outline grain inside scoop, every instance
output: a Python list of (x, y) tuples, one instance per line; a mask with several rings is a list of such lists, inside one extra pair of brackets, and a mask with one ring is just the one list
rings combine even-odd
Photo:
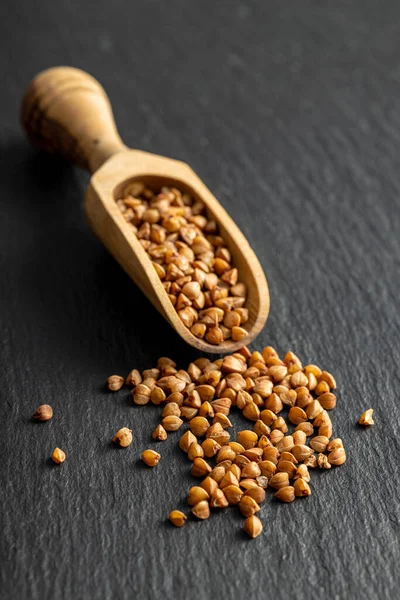
[[(102, 86), (87, 73), (71, 67), (55, 67), (42, 72), (35, 77), (27, 89), (22, 104), (21, 120), (28, 136), (34, 145), (50, 153), (59, 153), (76, 164), (89, 170), (92, 175), (86, 194), (86, 214), (91, 228), (127, 273), (157, 309), (185, 341), (203, 352), (216, 353), (232, 352), (253, 340), (263, 328), (269, 312), (269, 294), (265, 275), (257, 258), (243, 235), (224, 209), (190, 167), (183, 162), (141, 151), (128, 149), (122, 142), (116, 128), (109, 100)], [(213, 239), (223, 238), (225, 254), (231, 255), (232, 263), (227, 265), (225, 272), (230, 276), (219, 275), (218, 296), (210, 286), (202, 291), (201, 304), (198, 299), (184, 301), (185, 295), (181, 290), (197, 269), (213, 272), (211, 251), (195, 257), (195, 265), (188, 264), (187, 272), (179, 273), (172, 283), (178, 299), (178, 308), (173, 304), (174, 296), (167, 291), (171, 287), (168, 281), (163, 281), (156, 269), (161, 260), (155, 265), (137, 233), (137, 228), (127, 221), (118, 204), (126, 189), (135, 182), (144, 183), (145, 189), (161, 191), (175, 189), (178, 207), (172, 207), (179, 216), (179, 200), (182, 206), (181, 214), (191, 214), (188, 197), (193, 206), (204, 203), (206, 219), (217, 224), (218, 230)], [(177, 309), (187, 303), (188, 313), (199, 324), (205, 324), (203, 338), (201, 328), (197, 326), (195, 336)], [(233, 309), (242, 315), (243, 327), (233, 328), (226, 316)], [(247, 297), (234, 296), (235, 287), (230, 279), (236, 277), (236, 270)], [(222, 331), (223, 339), (220, 344), (210, 335), (214, 332)], [(196, 227), (199, 220), (192, 217), (188, 227)], [(167, 239), (175, 239), (179, 236), (179, 230), (175, 236), (169, 233)], [(178, 247), (186, 247), (181, 240)]]

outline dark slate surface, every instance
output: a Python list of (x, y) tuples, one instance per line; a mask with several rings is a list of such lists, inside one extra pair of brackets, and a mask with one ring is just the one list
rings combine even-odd
[[(399, 291), (400, 3), (374, 0), (217, 2), (56, 2), (26, 3), (5, 1), (0, 5), (2, 97), (0, 202), (1, 395), (0, 424), (1, 599), (274, 598), (382, 599), (398, 597), (400, 512), (398, 484), (399, 324), (397, 295)], [(196, 355), (176, 337), (89, 231), (83, 215), (83, 196), (88, 174), (36, 153), (26, 143), (18, 123), (18, 107), (24, 87), (37, 71), (58, 63), (82, 67), (100, 79), (109, 93), (126, 144), (188, 161), (210, 187), (249, 238), (267, 274), (271, 292), (271, 316), (255, 347), (273, 343), (282, 352), (292, 348), (304, 359), (333, 370), (339, 382), (339, 404), (333, 416), (335, 432), (345, 440), (349, 462), (340, 469), (312, 475), (313, 497), (286, 507), (268, 499), (261, 511), (265, 534), (251, 542), (241, 532), (242, 520), (234, 509), (176, 531), (165, 521), (170, 509), (182, 505), (189, 485), (188, 464), (171, 439), (162, 446), (162, 461), (156, 470), (143, 469), (137, 460), (158, 417), (158, 408), (134, 408), (126, 392), (108, 396), (101, 387), (108, 374), (152, 366), (159, 355), (172, 355), (183, 367)], [(118, 451), (109, 443), (117, 428), (131, 424), (136, 442), (126, 451)], [(54, 406), (55, 418), (48, 424), (33, 424), (28, 417), (44, 401)], [(372, 405), (376, 411), (376, 427), (365, 432), (355, 425), (361, 412)], [(48, 459), (55, 444), (67, 450), (68, 461), (58, 469)]]

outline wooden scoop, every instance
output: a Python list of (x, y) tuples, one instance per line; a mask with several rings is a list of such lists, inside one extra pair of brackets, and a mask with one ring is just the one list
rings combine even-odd
[[(269, 310), (269, 294), (266, 279), (260, 264), (245, 238), (233, 221), (204, 184), (188, 165), (183, 162), (137, 150), (130, 150), (122, 142), (116, 128), (109, 99), (101, 85), (90, 75), (78, 69), (67, 67), (56, 67), (44, 71), (37, 75), (26, 90), (22, 104), (21, 119), (29, 138), (36, 146), (50, 153), (59, 153), (76, 164), (89, 170), (92, 175), (86, 194), (86, 215), (92, 229), (123, 268), (158, 310), (186, 342), (205, 353), (225, 353), (232, 352), (249, 343), (257, 336), (265, 324)], [(203, 201), (211, 218), (218, 222), (220, 230), (233, 257), (234, 265), (239, 269), (239, 278), (247, 285), (248, 293), (246, 306), (249, 310), (249, 319), (246, 325), (248, 336), (239, 342), (228, 340), (217, 346), (195, 337), (181, 321), (170, 301), (148, 255), (137, 239), (129, 223), (126, 223), (116, 203), (126, 185), (133, 180), (143, 181), (151, 187), (159, 188), (163, 185), (174, 186)]]

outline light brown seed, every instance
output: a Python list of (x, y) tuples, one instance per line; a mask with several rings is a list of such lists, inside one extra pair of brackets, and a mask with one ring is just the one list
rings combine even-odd
[(200, 502), (204, 500), (208, 501), (209, 499), (209, 495), (205, 489), (199, 486), (192, 486), (189, 491), (188, 494), (187, 499), (188, 503), (190, 506), (194, 506)]
[(153, 390), (157, 383), (156, 379), (152, 377), (148, 377), (144, 379), (142, 384), (138, 384), (141, 385), (145, 386), (150, 390), (150, 394), (151, 396), (151, 391)]
[(332, 465), (338, 466), (343, 464), (346, 460), (346, 454), (344, 448), (338, 448), (329, 453), (328, 458), (328, 462)]
[(106, 382), (106, 388), (110, 391), (116, 391), (120, 390), (123, 386), (125, 382), (124, 378), (118, 375), (113, 375), (109, 377), (108, 378)]
[(229, 503), (224, 493), (221, 489), (217, 489), (213, 494), (210, 501), (210, 507), (213, 508), (223, 508), (228, 507)]
[(148, 449), (149, 450), (145, 450), (142, 454), (142, 459), (145, 464), (150, 467), (153, 467), (157, 465), (161, 457), (161, 455), (155, 451), (154, 450)]
[(243, 445), (237, 442), (229, 442), (229, 446), (235, 453), (236, 454), (241, 454), (245, 449)]
[(249, 332), (245, 329), (239, 326), (233, 326), (231, 330), (232, 340), (235, 341), (240, 341), (247, 337), (248, 333)]
[(149, 387), (142, 383), (136, 386), (132, 391), (132, 395), (134, 403), (138, 405), (143, 405), (147, 404), (150, 400), (151, 391)]
[(306, 375), (301, 371), (296, 371), (291, 377), (290, 382), (293, 388), (296, 388), (302, 386), (307, 386), (308, 384), (308, 379)]
[(331, 422), (327, 422), (325, 423), (319, 427), (318, 431), (318, 435), (327, 437), (329, 439), (332, 435), (333, 431)]
[(292, 453), (299, 462), (302, 462), (308, 458), (313, 454), (313, 449), (306, 445), (298, 444), (299, 445), (294, 445), (291, 451)]
[(326, 371), (321, 371), (323, 372), (319, 375), (318, 380), (320, 382), (326, 382), (328, 385), (330, 389), (336, 389), (337, 386), (336, 381), (332, 374)]
[(296, 472), (296, 467), (294, 463), (293, 465), (293, 462), (286, 460), (279, 460), (278, 464), (277, 465), (277, 472), (283, 472), (288, 474), (289, 478), (289, 479), (293, 479)]
[(169, 517), (170, 522), (176, 527), (182, 527), (185, 523), (187, 519), (187, 517), (183, 512), (178, 510), (175, 510), (170, 512)]
[(325, 454), (319, 453), (317, 457), (317, 463), (319, 468), (324, 469), (329, 469), (331, 468), (331, 464), (329, 463), (328, 458)]
[(246, 457), (242, 455), (237, 455), (235, 459), (234, 460), (234, 464), (236, 464), (241, 469), (243, 469), (248, 463), (249, 465), (250, 460)]
[(335, 395), (331, 392), (327, 392), (319, 396), (318, 399), (322, 407), (326, 410), (331, 410), (335, 408), (337, 399)]
[(258, 407), (254, 402), (247, 403), (243, 410), (243, 416), (250, 420), (255, 421), (259, 419), (260, 415), (260, 411)]
[(194, 461), (196, 457), (197, 458), (203, 458), (204, 456), (204, 452), (201, 446), (201, 445), (196, 442), (191, 444), (188, 450), (188, 456), (189, 460)]
[(54, 463), (59, 464), (63, 463), (65, 461), (66, 457), (66, 455), (64, 451), (57, 447), (53, 450), (51, 457)]
[(256, 462), (252, 461), (247, 464), (246, 464), (242, 470), (241, 475), (244, 478), (252, 478), (254, 479), (262, 474), (260, 468)]
[(290, 352), (287, 352), (283, 360), (284, 360), (284, 363), (288, 365), (292, 365), (294, 364), (302, 368), (302, 364), (299, 358), (293, 352), (289, 351)]
[(246, 363), (245, 363), (237, 357), (232, 355), (224, 356), (221, 367), (222, 372), (228, 374), (237, 373), (242, 374), (246, 369)]
[(190, 301), (191, 300), (197, 299), (201, 292), (201, 287), (199, 283), (195, 281), (192, 281), (185, 284), (182, 289), (182, 293), (188, 297)]
[(279, 500), (286, 503), (289, 503), (295, 500), (295, 490), (293, 486), (285, 486), (281, 488), (275, 493), (275, 497)]
[(311, 373), (317, 377), (317, 378), (320, 377), (320, 376), (322, 372), (321, 370), (318, 366), (311, 364), (304, 366), (304, 373), (306, 374)]
[(272, 426), (272, 428), (273, 430), (278, 429), (283, 433), (287, 433), (288, 431), (288, 427), (286, 422), (284, 418), (282, 417), (278, 417), (274, 422)]
[(339, 448), (343, 448), (343, 443), (341, 439), (340, 438), (336, 438), (330, 441), (327, 448), (328, 452), (330, 452)]
[(200, 484), (200, 488), (201, 487), (206, 490), (209, 495), (210, 497), (218, 487), (218, 485), (217, 481), (212, 478), (211, 476), (207, 476)]
[(209, 473), (210, 473), (212, 469), (211, 466), (202, 458), (198, 457), (194, 459), (192, 468), (191, 472), (194, 477), (203, 477)]
[[(282, 440), (284, 436), (283, 432), (279, 429), (274, 429), (269, 437), (270, 441), (273, 446), (279, 446), (279, 444)], [(290, 450), (290, 448), (287, 449)]]
[(213, 468), (210, 474), (210, 477), (214, 479), (219, 485), (225, 475), (226, 471), (226, 470), (225, 466), (217, 465), (217, 466)]
[(210, 402), (206, 401), (207, 402), (203, 402), (203, 403), (199, 409), (198, 414), (200, 416), (207, 418), (213, 418), (214, 416), (214, 410), (211, 405)]
[(308, 419), (313, 420), (324, 410), (318, 400), (312, 400), (307, 406), (305, 411), (307, 415)]
[(232, 424), (228, 417), (222, 413), (216, 413), (213, 419), (213, 424), (218, 423), (220, 423), (223, 428), (226, 429), (232, 427)]
[[(170, 394), (169, 394), (166, 399), (166, 403), (174, 402), (176, 404), (180, 407), (182, 412), (184, 397), (183, 393), (179, 392), (174, 392)], [(189, 388), (189, 386), (186, 387)]]
[(251, 461), (258, 462), (262, 460), (263, 449), (258, 447), (255, 447), (248, 450), (246, 450), (241, 454), (246, 457)]
[(230, 460), (232, 461), (236, 458), (236, 454), (233, 449), (229, 446), (222, 446), (218, 452), (216, 459), (217, 463), (219, 463), (226, 460)]
[(278, 358), (278, 354), (276, 350), (271, 346), (268, 346), (263, 348), (261, 356), (264, 361), (268, 360), (270, 357), (274, 357)]
[(241, 475), (241, 470), (239, 466), (235, 464), (231, 464), (231, 465), (227, 470), (227, 472), (231, 472), (238, 480), (239, 482)]
[(257, 485), (258, 484), (261, 488), (266, 489), (268, 486), (268, 479), (266, 476), (262, 475), (256, 478)]
[[(292, 452), (294, 445), (294, 441), (292, 436), (291, 435), (283, 436), (283, 433), (281, 437), (277, 444), (277, 448), (280, 453), (285, 452), (283, 451)], [(279, 432), (276, 430), (271, 433), (271, 441), (272, 439), (272, 434), (277, 433)]]
[(244, 495), (253, 498), (256, 502), (259, 505), (263, 503), (265, 499), (266, 493), (265, 494), (265, 489), (261, 487), (258, 484), (245, 491)]
[(262, 524), (260, 520), (257, 516), (253, 515), (245, 519), (243, 528), (247, 535), (253, 539), (257, 537), (261, 534), (263, 529)]
[(239, 486), (239, 482), (238, 479), (234, 473), (230, 471), (227, 471), (222, 479), (219, 484), (221, 489), (223, 489), (228, 486), (232, 485)]
[(279, 452), (277, 448), (275, 447), (267, 447), (263, 449), (263, 457), (262, 455), (263, 460), (268, 460), (274, 463), (275, 464), (277, 464), (279, 456)]
[(234, 505), (239, 503), (241, 498), (243, 495), (243, 491), (236, 485), (232, 485), (232, 484), (223, 488), (224, 493), (227, 500), (230, 505)]
[(307, 373), (306, 376), (308, 380), (308, 383), (306, 387), (311, 391), (313, 391), (316, 387), (318, 383), (317, 378), (313, 373)]
[(190, 330), (192, 334), (196, 337), (200, 339), (203, 339), (206, 333), (207, 329), (206, 325), (202, 323), (195, 323), (191, 326)]
[(198, 413), (197, 409), (186, 406), (182, 406), (180, 412), (181, 412), (180, 417), (189, 421), (195, 417), (196, 417)]
[(263, 398), (267, 398), (271, 395), (273, 387), (273, 384), (269, 377), (263, 376), (264, 377), (260, 377), (255, 380), (255, 384), (253, 390), (253, 392), (258, 394)]
[(259, 436), (265, 435), (269, 435), (270, 433), (270, 428), (260, 419), (258, 419), (255, 424), (253, 428), (253, 431)]
[(287, 473), (283, 472), (279, 473), (277, 473), (270, 478), (269, 481), (269, 486), (274, 489), (279, 489), (283, 487), (287, 487), (289, 484), (289, 477)]
[(319, 453), (322, 453), (326, 451), (329, 443), (329, 439), (325, 436), (317, 436), (310, 440), (310, 445), (313, 450)]
[(229, 432), (223, 429), (209, 433), (209, 430), (214, 426), (212, 426), (207, 430), (206, 437), (209, 438), (214, 439), (221, 447), (225, 445), (229, 442), (230, 436)]
[(310, 480), (310, 475), (307, 466), (304, 464), (302, 464), (298, 466), (294, 479), (296, 480), (300, 478), (304, 479), (307, 482), (311, 481)]
[(202, 402), (211, 401), (215, 394), (215, 388), (212, 386), (207, 384), (197, 385), (196, 390), (200, 396)]
[(204, 454), (207, 458), (211, 458), (216, 455), (221, 448), (221, 446), (214, 440), (210, 438), (204, 440), (201, 446), (203, 450)]
[(240, 483), (240, 487), (246, 491), (255, 487), (258, 487), (258, 485), (255, 479), (249, 479), (245, 478), (247, 479), (241, 479)]
[(133, 437), (132, 434), (132, 430), (131, 430), (126, 427), (125, 427), (118, 430), (112, 441), (120, 446), (120, 447), (125, 448), (129, 446), (132, 442)]
[(331, 420), (328, 413), (324, 408), (317, 416), (314, 420), (313, 424), (314, 428), (319, 427), (324, 424), (332, 422), (331, 421)]
[[(227, 416), (229, 415), (232, 402), (228, 397), (223, 397), (218, 399), (211, 402), (211, 405), (214, 411), (214, 413), (221, 413)], [(227, 390), (223, 393), (227, 394), (229, 390)]]
[(286, 377), (287, 373), (287, 367), (283, 364), (277, 364), (279, 365), (274, 365), (270, 366), (267, 373), (276, 383), (280, 382)]
[(166, 417), (162, 419), (162, 424), (165, 430), (168, 431), (176, 431), (181, 427), (183, 423), (182, 419), (176, 416), (170, 416)]
[(50, 420), (53, 416), (53, 411), (51, 406), (46, 404), (44, 404), (40, 406), (39, 407), (32, 416), (33, 419), (39, 421), (46, 421)]
[(253, 515), (257, 512), (260, 511), (260, 507), (256, 501), (252, 498), (248, 496), (243, 495), (239, 503), (239, 507), (240, 511), (245, 517), (249, 517)]
[(316, 455), (313, 455), (304, 461), (304, 465), (305, 465), (310, 468), (315, 468), (318, 466), (317, 457)]
[(163, 441), (165, 441), (167, 438), (167, 433), (164, 428), (160, 423), (155, 429), (152, 434), (152, 438), (156, 440)]
[(166, 394), (164, 390), (157, 386), (155, 386), (151, 392), (150, 399), (151, 400), (153, 404), (158, 405), (165, 401), (166, 399)]
[(308, 420), (306, 412), (301, 408), (297, 406), (292, 406), (294, 407), (291, 407), (288, 414), (288, 418), (290, 422), (296, 425), (297, 425)]
[(283, 451), (285, 452), (282, 452), (279, 458), (279, 462), (282, 461), (287, 460), (293, 463), (293, 464), (297, 464), (298, 462), (297, 460), (291, 452)]
[(285, 405), (291, 407), (295, 405), (297, 398), (297, 391), (293, 389), (290, 389), (284, 388), (284, 391), (277, 391), (284, 386), (275, 386), (274, 388), (274, 392), (279, 395), (281, 402)]
[(197, 416), (189, 422), (189, 426), (193, 434), (197, 436), (198, 437), (203, 437), (206, 433), (210, 426), (209, 422), (205, 417), (201, 417)]
[(140, 373), (137, 369), (134, 369), (130, 371), (125, 380), (125, 382), (126, 386), (130, 387), (134, 387), (141, 383), (142, 381), (142, 377)]
[(258, 465), (261, 471), (261, 474), (269, 479), (274, 475), (277, 467), (276, 466), (272, 461), (266, 460), (264, 460), (260, 462), (259, 461)]
[(267, 409), (260, 412), (260, 418), (264, 424), (270, 427), (277, 418), (277, 415), (272, 411)]
[(162, 417), (172, 416), (171, 415), (179, 417), (181, 413), (180, 407), (174, 402), (168, 402), (170, 403), (166, 404), (162, 412)]
[(301, 423), (296, 427), (296, 431), (301, 431), (305, 433), (308, 438), (314, 434), (314, 428), (312, 424), (308, 422), (304, 422), (306, 423)]
[(283, 403), (279, 396), (275, 393), (272, 393), (265, 401), (265, 408), (271, 411), (276, 414), (277, 414), (282, 411), (283, 407)]
[(319, 396), (329, 392), (330, 390), (330, 388), (327, 382), (325, 381), (319, 381), (315, 389), (315, 393)]
[(191, 511), (194, 516), (201, 520), (204, 520), (208, 518), (210, 514), (210, 509), (208, 501), (204, 500), (193, 506)]
[(310, 487), (306, 481), (302, 478), (297, 478), (293, 485), (295, 496), (298, 497), (304, 497), (309, 496), (311, 495), (311, 491)]
[(260, 436), (258, 441), (257, 443), (257, 447), (264, 449), (264, 448), (272, 446), (272, 444), (268, 436), (263, 434), (263, 435)]
[(370, 426), (374, 425), (373, 414), (373, 409), (371, 408), (362, 413), (362, 414), (359, 419), (359, 424), (365, 426)]
[(250, 430), (243, 430), (237, 433), (238, 442), (246, 449), (249, 449), (254, 447), (258, 441), (258, 437), (256, 433)]
[(220, 327), (216, 326), (215, 327), (211, 327), (205, 335), (206, 339), (210, 344), (217, 345), (221, 344), (223, 342), (224, 338), (223, 332)]
[(181, 436), (179, 442), (179, 446), (183, 451), (187, 453), (192, 443), (197, 443), (197, 439), (195, 435), (190, 431), (188, 430)]
[(297, 444), (306, 444), (307, 437), (305, 432), (300, 430), (295, 430), (292, 435), (294, 443)]

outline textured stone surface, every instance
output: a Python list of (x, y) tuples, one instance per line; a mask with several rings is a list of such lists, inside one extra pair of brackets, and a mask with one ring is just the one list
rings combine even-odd
[[(398, 596), (399, 574), (398, 412), (400, 217), (400, 84), (399, 39), (400, 4), (373, 0), (322, 3), (315, 1), (130, 2), (90, 3), (66, 1), (18, 4), (7, 0), (0, 5), (2, 96), (0, 182), (0, 350), (0, 503), (1, 599), (143, 598), (279, 598), (380, 599)], [(24, 86), (37, 71), (57, 63), (78, 66), (98, 77), (110, 94), (120, 130), (127, 145), (189, 161), (231, 214), (256, 249), (267, 275), (271, 293), (271, 315), (256, 347), (272, 344), (332, 370), (339, 381), (339, 402), (332, 419), (349, 452), (346, 467), (312, 475), (313, 496), (286, 507), (268, 498), (262, 509), (263, 535), (251, 542), (242, 533), (242, 519), (234, 509), (176, 531), (165, 521), (170, 509), (183, 506), (190, 480), (187, 463), (173, 441), (158, 444), (163, 458), (155, 470), (144, 469), (137, 461), (158, 418), (158, 408), (134, 408), (127, 393), (105, 394), (102, 384), (108, 375), (153, 365), (158, 355), (173, 355), (183, 367), (195, 356), (171, 331), (90, 232), (83, 217), (83, 195), (88, 176), (59, 161), (35, 154), (25, 141), (16, 118)], [(110, 441), (118, 427), (133, 426), (134, 444), (126, 451), (113, 448)], [(43, 424), (31, 423), (29, 417), (43, 401), (54, 406), (54, 420)], [(368, 431), (356, 427), (357, 418), (369, 406), (376, 408), (376, 426)], [(67, 461), (56, 468), (48, 460), (56, 444), (67, 452)]]

